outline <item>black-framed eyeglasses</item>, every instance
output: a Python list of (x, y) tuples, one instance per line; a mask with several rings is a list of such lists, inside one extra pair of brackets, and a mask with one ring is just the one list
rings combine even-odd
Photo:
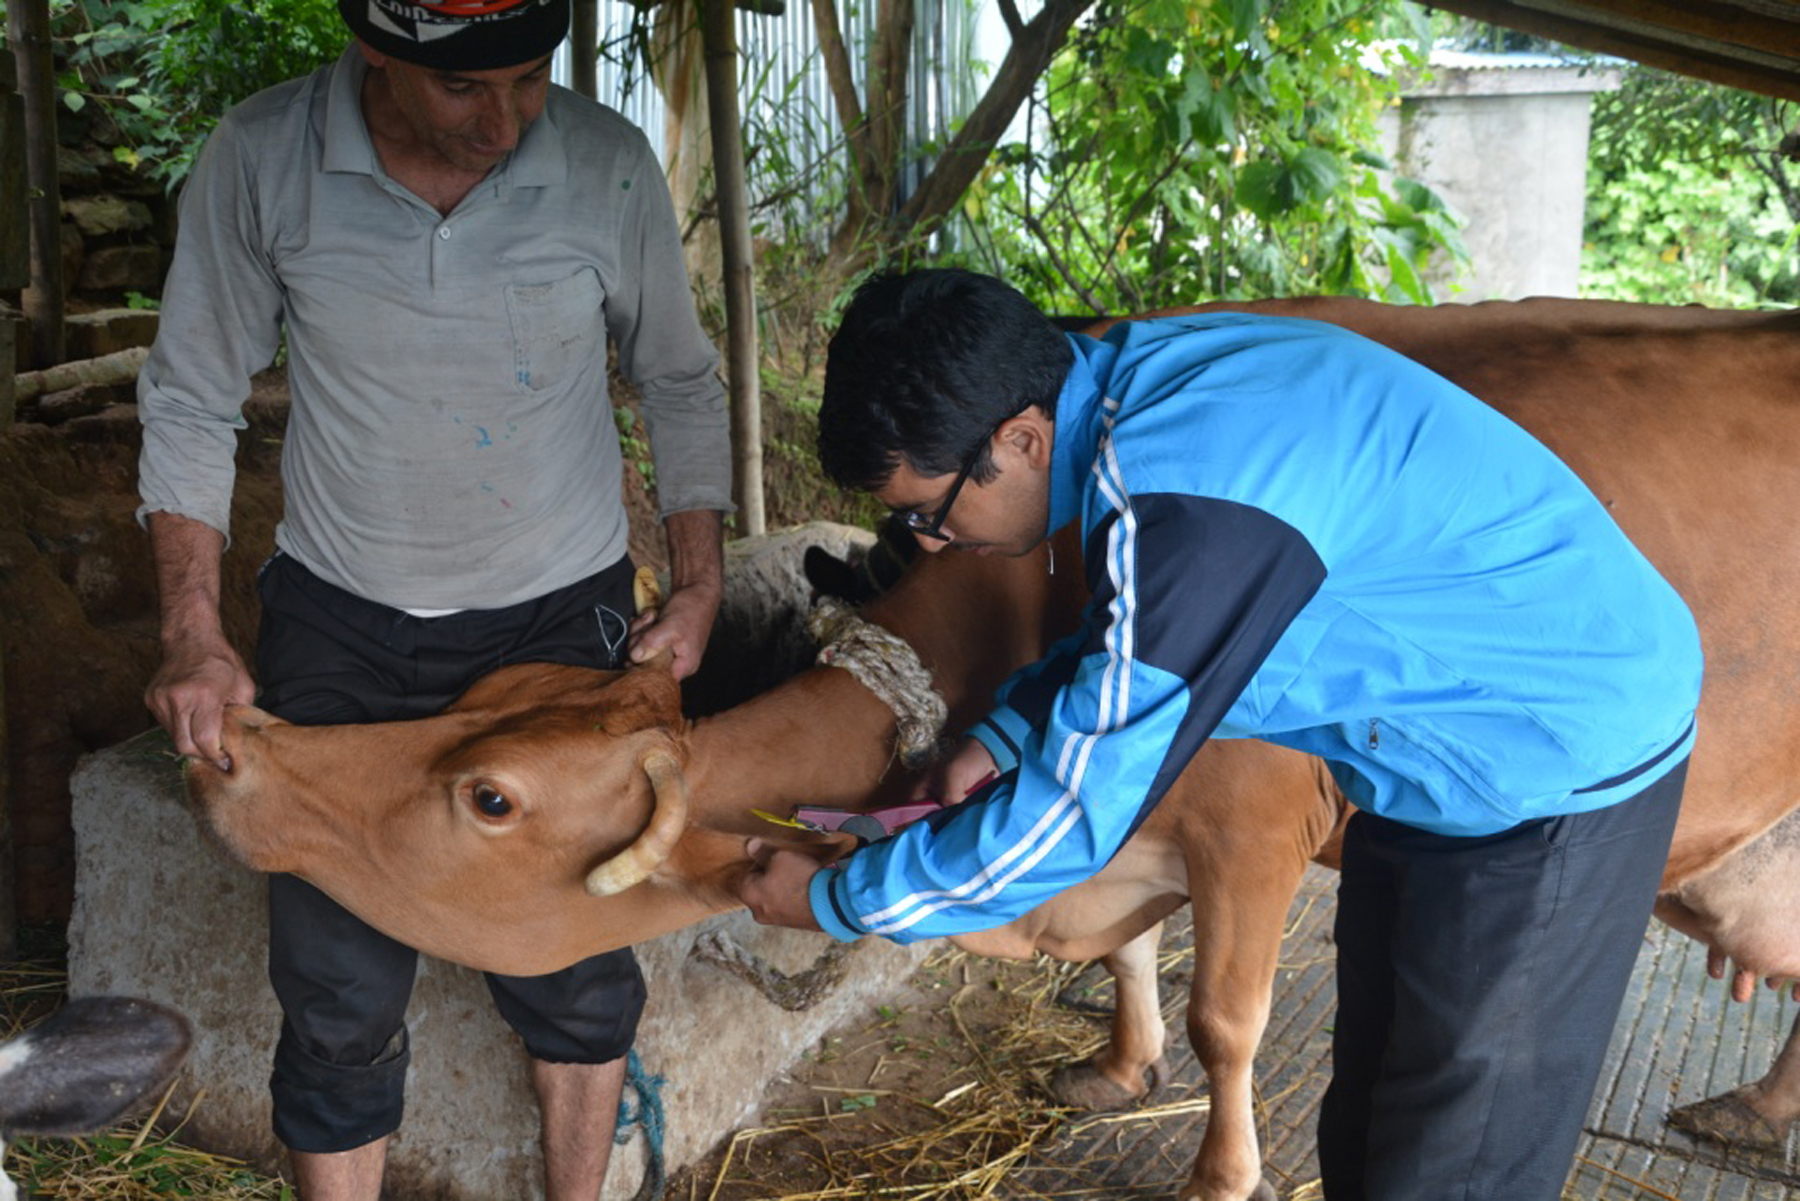
[(906, 528), (914, 534), (942, 542), (950, 542), (954, 536), (942, 532), (942, 527), (960, 491), (970, 476), (986, 449), (990, 436), (982, 440), (964, 462), (944, 498), (934, 513), (928, 515), (915, 509), (896, 511), (895, 515)]

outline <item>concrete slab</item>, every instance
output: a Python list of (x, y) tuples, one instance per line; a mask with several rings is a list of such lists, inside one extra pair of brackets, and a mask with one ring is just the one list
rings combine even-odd
[[(1761, 1076), (1779, 1050), (1800, 1006), (1766, 990), (1747, 1006), (1729, 1004), (1723, 986), (1707, 978), (1705, 948), (1657, 923), (1647, 933), (1564, 1196), (1569, 1201), (1793, 1201), (1800, 1196), (1800, 1146), (1779, 1157), (1731, 1153), (1696, 1142), (1663, 1124), (1667, 1111)], [(1330, 1069), (1330, 1028), (1335, 1005), (1334, 954), (1330, 935), (1337, 875), (1313, 867), (1293, 905), (1277, 978), (1273, 1015), (1257, 1062), (1267, 1173), (1283, 1201), (1320, 1201), (1314, 1137), (1319, 1107)], [(1025, 1165), (997, 1196), (1046, 1199), (1172, 1197), (1189, 1172), (1206, 1120), (1202, 1111), (1137, 1122), (1073, 1123), (1048, 1153)], [(1156, 1100), (1168, 1106), (1205, 1097), (1204, 1079), (1183, 1034), (1186, 983), (1179, 960), (1164, 973), (1165, 1013), (1170, 1016), (1172, 1083)], [(1191, 944), (1192, 928), (1173, 921), (1164, 946)]]

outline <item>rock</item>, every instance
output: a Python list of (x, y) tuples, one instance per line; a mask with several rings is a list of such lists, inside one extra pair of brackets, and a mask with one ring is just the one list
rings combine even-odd
[(163, 251), (156, 245), (105, 246), (89, 253), (81, 269), (77, 286), (81, 291), (104, 292), (118, 292), (126, 290), (151, 291), (160, 287), (163, 276)]
[(152, 223), (152, 212), (142, 201), (127, 200), (111, 193), (65, 199), (62, 205), (64, 216), (73, 222), (85, 237), (104, 237), (147, 229)]
[(153, 343), (159, 325), (159, 315), (156, 311), (125, 308), (109, 308), (92, 312), (71, 314), (65, 318), (66, 355), (72, 360), (97, 358), (117, 351), (135, 347), (148, 347)]
[(60, 185), (65, 195), (96, 190), (101, 184), (103, 165), (111, 159), (109, 155), (90, 147), (59, 146), (57, 152), (57, 167)]

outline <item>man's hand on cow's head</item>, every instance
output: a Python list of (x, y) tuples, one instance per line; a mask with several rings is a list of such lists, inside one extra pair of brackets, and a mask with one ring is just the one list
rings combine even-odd
[(719, 604), (719, 592), (700, 585), (676, 591), (659, 607), (639, 615), (631, 624), (629, 657), (633, 664), (645, 663), (665, 648), (673, 654), (672, 670), (677, 680), (684, 679), (698, 669), (710, 635)]
[(746, 842), (746, 853), (753, 862), (738, 886), (738, 896), (759, 923), (813, 931), (822, 929), (813, 915), (809, 897), (811, 879), (822, 868), (817, 860), (797, 852), (772, 848), (753, 837)]
[(657, 608), (640, 614), (630, 627), (630, 662), (643, 663), (665, 648), (674, 653), (673, 672), (677, 681), (688, 677), (699, 667), (723, 594), (722, 513), (709, 510), (671, 512), (663, 521), (670, 558), (671, 594)]
[(205, 758), (224, 771), (231, 767), (222, 742), (223, 709), (230, 704), (249, 704), (254, 698), (255, 686), (239, 654), (223, 639), (168, 646), (163, 659), (145, 694), (145, 702), (160, 725), (170, 734), (178, 754)]

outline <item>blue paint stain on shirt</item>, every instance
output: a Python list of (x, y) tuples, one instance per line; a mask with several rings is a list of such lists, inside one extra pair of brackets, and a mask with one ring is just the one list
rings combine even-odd
[(482, 426), (476, 426), (475, 428), (479, 436), (475, 447), (482, 448), (493, 446), (494, 442), (488, 430)]

